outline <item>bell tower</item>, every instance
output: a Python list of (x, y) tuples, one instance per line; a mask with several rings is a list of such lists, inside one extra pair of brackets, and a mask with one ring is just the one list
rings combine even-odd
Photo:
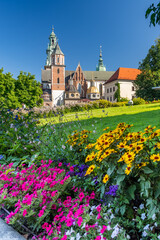
[(51, 81), (51, 96), (52, 106), (55, 106), (64, 104), (64, 100), (65, 84), (65, 58), (63, 52), (62, 52), (58, 43), (58, 40), (54, 32), (54, 28), (52, 26), (52, 31), (49, 37), (49, 41), (48, 46), (46, 51), (47, 57), (45, 67), (45, 71), (50, 71)]

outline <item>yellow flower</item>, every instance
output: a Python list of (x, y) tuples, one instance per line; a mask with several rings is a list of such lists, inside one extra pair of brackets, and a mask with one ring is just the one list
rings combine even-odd
[(106, 174), (103, 179), (103, 183), (106, 183), (109, 179), (109, 175)]
[(85, 176), (90, 174), (95, 168), (95, 165), (91, 165), (87, 170)]
[(135, 148), (135, 152), (137, 153), (142, 150), (144, 146), (141, 144), (142, 145), (137, 145)]
[(155, 148), (153, 149), (157, 148), (160, 149), (160, 142), (158, 142), (155, 144)]
[(127, 167), (125, 171), (125, 174), (128, 175), (129, 175), (129, 174), (131, 171), (131, 165), (127, 165)]
[(125, 148), (126, 144), (126, 142), (121, 142), (116, 146), (119, 148)]
[(153, 154), (150, 158), (152, 160), (154, 161), (152, 162), (160, 161), (160, 155), (158, 154)]
[(147, 165), (148, 164), (150, 163), (148, 162), (141, 162), (139, 165), (138, 163), (136, 167), (140, 168), (139, 169)]
[(106, 128), (102, 130), (105, 131), (109, 129), (109, 127), (106, 127)]
[(96, 156), (96, 155), (93, 151), (91, 154), (86, 157), (85, 162), (92, 161), (93, 161)]

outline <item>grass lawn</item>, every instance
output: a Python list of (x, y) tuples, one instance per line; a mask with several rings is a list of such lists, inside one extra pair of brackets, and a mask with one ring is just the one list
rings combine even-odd
[(154, 104), (138, 105), (134, 106), (116, 107), (109, 108), (103, 109), (95, 109), (91, 111), (87, 112), (82, 112), (65, 114), (62, 118), (56, 117), (52, 118), (40, 119), (40, 124), (43, 125), (49, 123), (58, 125), (63, 123), (65, 130), (69, 134), (74, 130), (80, 130), (85, 129), (90, 130), (95, 132), (93, 133), (95, 140), (101, 134), (103, 129), (108, 126), (112, 129), (116, 127), (118, 123), (122, 122), (126, 122), (127, 124), (131, 124), (135, 125), (131, 129), (131, 131), (143, 131), (146, 126), (151, 125), (160, 128), (160, 103), (156, 103)]

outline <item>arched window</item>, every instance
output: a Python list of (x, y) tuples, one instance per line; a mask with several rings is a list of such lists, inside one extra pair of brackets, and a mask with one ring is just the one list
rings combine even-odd
[(57, 71), (58, 75), (60, 71), (58, 67)]
[(57, 78), (57, 84), (61, 83), (60, 82), (59, 78)]
[(57, 61), (59, 64), (59, 58), (58, 56)]

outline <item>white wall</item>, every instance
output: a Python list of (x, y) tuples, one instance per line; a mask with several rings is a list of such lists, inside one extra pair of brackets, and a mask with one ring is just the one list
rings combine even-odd
[(64, 92), (66, 91), (62, 90), (52, 90), (52, 98), (53, 104), (54, 106), (63, 105), (64, 103)]
[[(129, 80), (115, 80), (115, 81), (108, 83), (104, 85), (105, 91), (104, 90), (105, 99), (110, 101), (112, 102), (116, 102), (114, 98), (114, 96), (116, 89), (117, 91), (117, 86), (114, 85), (118, 82), (120, 83), (120, 97), (123, 98), (128, 98), (129, 100), (136, 96), (135, 90), (133, 92), (132, 87), (134, 87), (134, 90), (135, 88), (133, 84), (133, 81)], [(113, 89), (115, 86), (115, 91)], [(109, 92), (106, 91), (108, 90)]]

